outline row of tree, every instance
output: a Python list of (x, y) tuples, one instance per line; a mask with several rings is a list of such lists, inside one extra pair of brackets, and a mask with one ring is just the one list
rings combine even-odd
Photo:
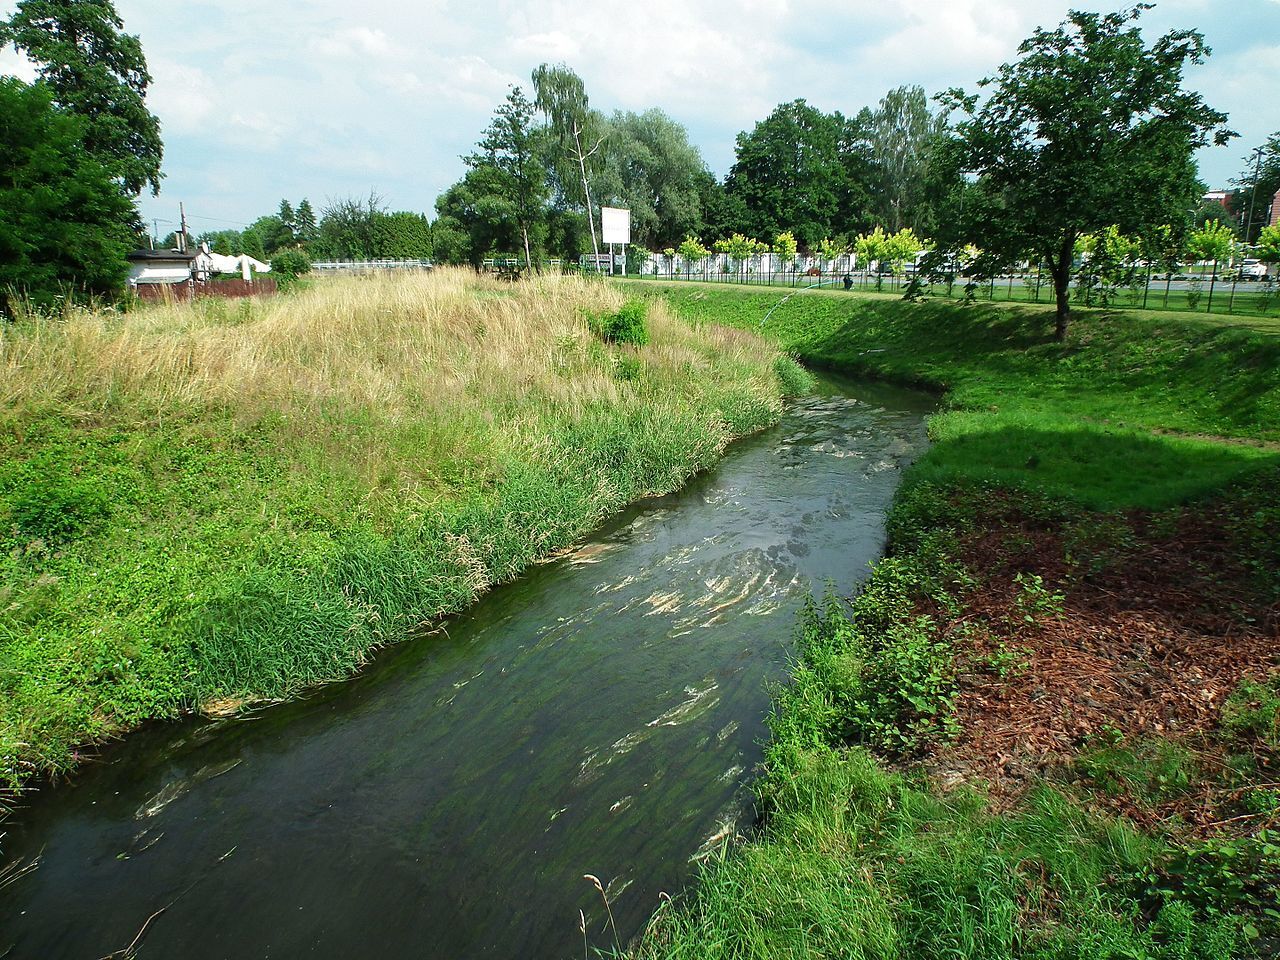
[[(434, 248), (431, 225), (426, 215), (406, 211), (390, 212), (376, 192), (365, 198), (349, 198), (330, 201), (317, 216), (309, 200), (304, 198), (295, 208), (288, 200), (282, 200), (276, 213), (261, 217), (242, 230), (221, 230), (200, 234), (197, 241), (209, 243), (212, 252), (233, 255), (247, 254), (259, 260), (267, 260), (286, 250), (303, 251), (309, 258), (325, 260), (431, 259)], [(165, 246), (172, 245), (176, 238), (172, 234), (161, 243)]]
[(514, 86), (472, 153), (463, 158), (468, 172), (438, 198), (434, 235), (438, 259), (477, 262), (500, 251), (533, 262), (548, 256), (573, 260), (599, 250), (595, 213), (601, 205), (627, 207), (631, 212), (633, 243), (654, 250), (678, 244), (686, 236), (774, 235), (789, 230), (806, 249), (833, 235), (855, 233), (881, 223), (892, 229), (930, 229), (935, 219), (934, 201), (942, 192), (930, 178), (930, 148), (945, 126), (941, 116), (931, 112), (922, 87), (904, 87), (891, 91), (879, 104), (852, 117), (824, 113), (801, 99), (779, 105), (768, 117), (737, 137), (735, 163), (722, 183), (710, 173), (684, 127), (658, 109), (605, 115), (593, 109), (582, 80), (567, 65), (542, 65), (532, 73), (533, 99)]

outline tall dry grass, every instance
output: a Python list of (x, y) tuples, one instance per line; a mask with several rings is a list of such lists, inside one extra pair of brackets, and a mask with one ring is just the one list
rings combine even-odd
[(460, 271), (333, 279), (276, 299), (150, 305), (131, 312), (71, 308), (56, 318), (26, 316), (0, 333), (0, 777), (63, 766), (77, 743), (217, 698), (277, 697), (350, 671), (372, 648), (470, 602), (483, 590), (566, 544), (636, 497), (668, 491), (711, 463), (731, 439), (771, 422), (780, 409), (776, 348), (749, 334), (684, 322), (658, 302), (649, 308), (649, 346), (605, 345), (589, 330), (588, 314), (619, 309), (624, 298), (609, 284), (550, 275), (511, 286)]

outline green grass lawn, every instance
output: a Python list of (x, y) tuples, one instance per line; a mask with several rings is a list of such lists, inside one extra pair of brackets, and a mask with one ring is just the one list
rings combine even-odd
[(1067, 344), (1053, 341), (1051, 310), (1007, 305), (961, 305), (940, 301), (908, 305), (897, 299), (819, 292), (803, 292), (776, 309), (763, 328), (760, 322), (780, 299), (774, 292), (707, 285), (645, 284), (638, 288), (665, 298), (690, 319), (730, 324), (772, 335), (803, 362), (945, 391), (946, 409), (930, 425), (935, 445), (917, 469), (917, 475), (940, 481), (950, 477), (1032, 486), (1099, 508), (1166, 505), (1211, 489), (1243, 473), (1280, 460), (1280, 330), (1257, 330), (1251, 320), (1152, 313), (1086, 311), (1077, 315)]

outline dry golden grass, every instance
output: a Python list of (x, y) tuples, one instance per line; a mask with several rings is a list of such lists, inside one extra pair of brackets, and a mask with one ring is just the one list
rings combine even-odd
[(148, 305), (132, 312), (71, 308), (58, 318), (23, 317), (0, 332), (0, 777), (14, 783), (31, 770), (60, 769), (76, 745), (193, 705), (289, 695), (308, 684), (338, 678), (362, 661), (370, 649), (474, 600), (478, 593), (557, 551), (636, 497), (669, 491), (712, 462), (731, 439), (770, 423), (781, 409), (776, 347), (750, 334), (685, 322), (657, 302), (648, 309), (648, 346), (604, 344), (591, 330), (587, 316), (622, 307), (624, 296), (609, 284), (551, 275), (511, 285), (447, 269), (433, 274), (326, 278), (272, 299)]

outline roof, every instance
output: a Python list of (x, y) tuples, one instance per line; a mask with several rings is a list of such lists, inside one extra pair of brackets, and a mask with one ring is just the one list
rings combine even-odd
[(196, 257), (194, 253), (175, 250), (160, 250), (141, 249), (132, 251), (126, 255), (126, 260), (143, 262), (152, 261), (180, 261), (187, 262), (194, 261)]

